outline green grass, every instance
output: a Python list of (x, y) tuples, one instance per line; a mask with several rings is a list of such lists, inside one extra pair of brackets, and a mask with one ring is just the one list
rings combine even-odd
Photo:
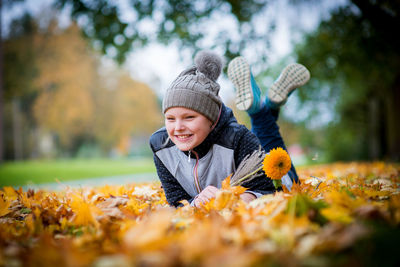
[(156, 170), (152, 159), (144, 159), (136, 160), (126, 159), (122, 160), (102, 159), (72, 159), (70, 160), (49, 160), (33, 161), (7, 162), (0, 165), (0, 187), (5, 186), (16, 186), (30, 184), (49, 183), (59, 181), (64, 181), (82, 179), (96, 177), (101, 177), (130, 174), (151, 172), (155, 172)]

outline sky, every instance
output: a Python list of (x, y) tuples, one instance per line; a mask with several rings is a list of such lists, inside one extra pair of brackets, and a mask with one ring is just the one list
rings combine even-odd
[[(320, 20), (329, 16), (329, 11), (333, 8), (345, 4), (348, 0), (334, 0), (316, 1), (314, 5), (297, 6), (296, 8), (288, 8), (288, 0), (279, 0), (275, 1), (271, 1), (265, 14), (255, 17), (257, 25), (268, 23), (275, 19), (276, 23), (276, 28), (271, 39), (271, 48), (268, 60), (270, 64), (273, 64), (281, 59), (291, 53), (295, 42), (300, 40), (303, 32), (312, 32), (318, 25)], [(176, 46), (172, 44), (165, 46), (158, 43), (152, 43), (146, 47), (136, 51), (131, 52), (128, 56), (124, 67), (127, 68), (132, 77), (149, 85), (161, 99), (169, 84), (174, 80), (179, 73), (191, 64), (192, 55), (187, 55), (181, 59), (182, 51)], [(17, 4), (10, 10), (2, 10), (2, 29), (3, 33), (8, 31), (7, 26), (14, 17), (21, 15), (27, 10), (33, 14), (37, 15), (50, 6), (53, 0), (26, 0), (21, 4)], [(225, 103), (230, 103), (234, 97), (234, 90), (232, 84), (227, 80), (226, 76), (221, 75), (218, 81), (221, 86), (220, 94)], [(295, 97), (291, 97), (288, 102), (288, 107), (284, 112), (289, 117), (296, 117), (307, 116), (305, 109), (302, 114), (297, 113), (298, 103)], [(129, 0), (119, 0), (118, 2), (121, 8), (123, 18), (129, 21), (131, 15), (129, 4)], [(325, 107), (321, 107), (321, 114), (320, 123), (324, 124), (332, 120), (333, 116), (332, 112)], [(59, 15), (61, 26), (67, 26), (70, 22), (67, 9)], [(254, 54), (252, 49), (248, 49), (242, 53), (251, 62), (257, 55)], [(218, 19), (221, 25), (229, 25), (230, 21), (230, 17), (219, 17)], [(104, 64), (113, 64), (110, 59), (104, 58)], [(271, 77), (271, 83), (278, 77)], [(148, 29), (151, 30), (151, 24)], [(256, 72), (261, 70), (252, 70)]]

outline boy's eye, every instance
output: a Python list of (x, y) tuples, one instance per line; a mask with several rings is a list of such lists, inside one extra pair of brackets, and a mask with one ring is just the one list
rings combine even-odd
[(191, 115), (190, 115), (185, 118), (190, 119), (196, 118), (194, 117), (196, 116)]
[(168, 121), (174, 121), (174, 118), (168, 117), (165, 119)]

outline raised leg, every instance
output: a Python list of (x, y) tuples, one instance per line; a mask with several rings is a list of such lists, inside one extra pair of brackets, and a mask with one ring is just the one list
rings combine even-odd
[[(261, 101), (261, 92), (251, 72), (251, 69), (244, 57), (237, 57), (228, 64), (228, 76), (234, 85), (236, 90), (236, 105), (239, 110), (247, 111), (251, 119), (253, 133), (258, 137), (263, 148), (267, 152), (274, 148), (280, 147), (287, 150), (279, 131), (279, 127), (276, 122), (279, 116), (280, 106), (286, 103), (288, 96), (297, 88), (307, 83), (310, 77), (310, 73), (303, 65), (296, 63), (290, 64), (283, 69), (279, 77), (274, 83), (269, 90), (265, 101)], [(289, 175), (292, 180), (298, 182), (298, 177), (293, 163)]]
[[(257, 137), (260, 141), (261, 145), (267, 153), (274, 148), (280, 147), (287, 150), (282, 137), (279, 131), (279, 127), (276, 122), (277, 116), (273, 113), (277, 113), (276, 110), (270, 109), (268, 106), (264, 105), (258, 112), (250, 115), (252, 127), (252, 131)], [(290, 178), (298, 183), (298, 176), (295, 168), (292, 162), (291, 169), (291, 173), (289, 173)]]

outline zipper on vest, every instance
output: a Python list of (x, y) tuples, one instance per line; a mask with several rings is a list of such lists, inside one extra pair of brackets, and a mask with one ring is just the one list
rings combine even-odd
[(194, 181), (196, 189), (198, 193), (199, 194), (202, 190), (202, 188), (201, 188), (198, 176), (198, 171), (199, 157), (197, 153), (193, 150), (192, 150), (196, 157), (196, 163), (193, 170)]

